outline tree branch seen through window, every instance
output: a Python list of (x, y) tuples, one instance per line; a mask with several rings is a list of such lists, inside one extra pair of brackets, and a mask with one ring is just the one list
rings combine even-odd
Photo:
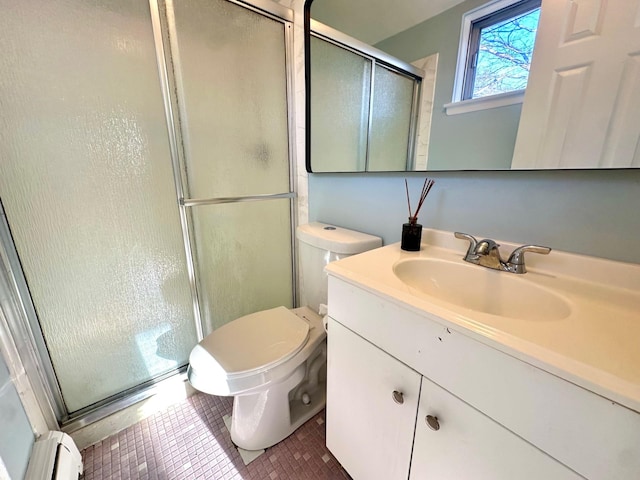
[(497, 11), (472, 23), (471, 37), (470, 41), (465, 79), (464, 98), (479, 98), (519, 90), (526, 88), (540, 13), (539, 0), (526, 0)]

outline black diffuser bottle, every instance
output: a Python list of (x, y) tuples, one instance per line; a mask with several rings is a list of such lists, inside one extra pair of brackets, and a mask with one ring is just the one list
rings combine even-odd
[(417, 223), (411, 223), (411, 217), (409, 223), (404, 223), (402, 227), (401, 249), (407, 251), (419, 251), (421, 242), (422, 230), (422, 225)]
[(420, 197), (415, 213), (411, 213), (411, 207), (407, 180), (405, 178), (405, 184), (409, 214), (408, 223), (403, 223), (401, 242), (401, 249), (407, 251), (419, 251), (420, 249), (422, 233), (422, 225), (417, 222), (418, 218), (418, 214), (429, 192), (433, 186), (434, 180), (427, 178), (425, 178)]

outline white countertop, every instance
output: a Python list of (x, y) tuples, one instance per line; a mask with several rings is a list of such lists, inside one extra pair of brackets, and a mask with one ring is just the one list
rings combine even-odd
[[(630, 408), (640, 413), (640, 264), (630, 264), (556, 251), (546, 255), (526, 254), (528, 272), (518, 277), (551, 291), (562, 297), (570, 306), (571, 313), (563, 319), (523, 319), (510, 318), (469, 310), (428, 295), (405, 284), (393, 272), (393, 264), (407, 259), (424, 257), (471, 265), (462, 260), (469, 243), (454, 238), (453, 233), (424, 229), (421, 252), (401, 251), (399, 243), (387, 246), (329, 264), (326, 269), (328, 273), (418, 312), (427, 312), (441, 320), (443, 324), (499, 350)], [(517, 246), (506, 242), (499, 242), (503, 259)], [(496, 275), (516, 275), (497, 271)]]

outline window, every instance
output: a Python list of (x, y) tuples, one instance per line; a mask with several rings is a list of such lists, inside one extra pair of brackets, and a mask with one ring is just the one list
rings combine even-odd
[(540, 12), (540, 0), (500, 0), (491, 2), (464, 15), (453, 101), (457, 102), (520, 91), (526, 88)]

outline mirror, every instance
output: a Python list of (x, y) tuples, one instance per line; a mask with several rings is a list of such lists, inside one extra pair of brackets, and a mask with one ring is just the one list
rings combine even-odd
[[(640, 168), (640, 30), (633, 21), (640, 16), (640, 0), (626, 0), (618, 2), (561, 0), (542, 0), (537, 37), (526, 90), (483, 98), (460, 101), (460, 93), (464, 88), (458, 56), (466, 37), (460, 32), (478, 20), (473, 15), (487, 6), (501, 7), (507, 4), (522, 3), (511, 0), (398, 0), (394, 2), (366, 0), (305, 0), (305, 41), (307, 93), (307, 168), (308, 172), (387, 171), (425, 170), (430, 171), (472, 170)], [(401, 144), (403, 138), (392, 128), (383, 126), (375, 136), (365, 130), (375, 129), (374, 116), (361, 105), (368, 101), (361, 91), (348, 90), (339, 70), (332, 67), (318, 71), (328, 45), (344, 55), (369, 47), (365, 56), (380, 56), (380, 67), (389, 67), (395, 75), (407, 73), (393, 71), (397, 65), (411, 65), (421, 71), (422, 81), (416, 89), (420, 94), (402, 120), (415, 119), (404, 158), (398, 148), (387, 148), (383, 156), (390, 161), (371, 168), (366, 161), (355, 161), (356, 155), (331, 150), (339, 144), (339, 135), (327, 128), (345, 118), (341, 107), (348, 100), (361, 102), (353, 107), (360, 115), (359, 131), (349, 136), (359, 139), (360, 146), (351, 150), (361, 155), (373, 155), (375, 141), (388, 147), (394, 139)], [(360, 66), (351, 69), (365, 78), (374, 67)], [(322, 77), (334, 81), (334, 89), (322, 91)], [(369, 103), (375, 103), (376, 84), (373, 80), (370, 95)], [(318, 120), (318, 110), (326, 116), (324, 122)], [(345, 96), (335, 105), (330, 101), (341, 96)]]

